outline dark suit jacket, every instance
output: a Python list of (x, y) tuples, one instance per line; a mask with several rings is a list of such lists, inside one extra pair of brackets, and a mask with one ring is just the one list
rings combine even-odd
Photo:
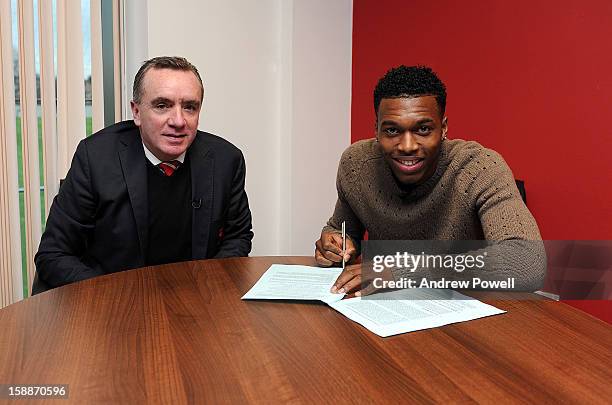
[[(106, 128), (80, 142), (74, 155), (71, 167), (51, 207), (45, 230), (35, 259), (37, 274), (33, 287), (34, 294), (51, 288), (101, 275), (144, 266), (148, 239), (148, 216), (146, 159), (138, 127), (130, 120)], [(245, 162), (241, 151), (226, 140), (211, 134), (199, 131), (187, 152), (191, 170), (192, 196), (194, 203), (192, 219), (192, 259), (247, 256), (251, 249), (251, 215), (245, 190)]]

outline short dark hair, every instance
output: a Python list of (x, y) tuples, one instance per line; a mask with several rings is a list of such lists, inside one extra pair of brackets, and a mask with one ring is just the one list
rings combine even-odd
[(435, 96), (441, 115), (444, 115), (446, 103), (446, 88), (444, 84), (430, 67), (424, 66), (406, 66), (402, 65), (398, 67), (390, 69), (378, 82), (374, 90), (374, 106), (376, 117), (378, 117), (378, 111), (380, 103), (383, 98), (398, 98), (405, 97), (410, 98), (429, 95)]
[(133, 101), (138, 104), (141, 100), (143, 92), (142, 86), (142, 82), (147, 71), (151, 69), (167, 69), (183, 71), (190, 71), (194, 73), (200, 84), (201, 88), (201, 102), (204, 94), (203, 83), (197, 68), (183, 57), (173, 56), (174, 57), (166, 56), (161, 56), (152, 58), (144, 62), (138, 71), (135, 77), (133, 87)]

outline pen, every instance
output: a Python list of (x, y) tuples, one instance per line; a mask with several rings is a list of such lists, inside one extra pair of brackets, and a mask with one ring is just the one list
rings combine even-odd
[(346, 228), (345, 221), (343, 221), (342, 224), (342, 268), (344, 271), (345, 267), (345, 260), (346, 240)]

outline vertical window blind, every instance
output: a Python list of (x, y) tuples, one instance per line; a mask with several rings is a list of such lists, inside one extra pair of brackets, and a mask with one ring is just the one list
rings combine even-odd
[[(35, 273), (34, 256), (38, 248), (43, 227), (43, 220), (48, 214), (53, 199), (58, 193), (60, 180), (67, 174), (77, 144), (86, 136), (86, 126), (94, 132), (113, 122), (104, 118), (111, 116), (118, 122), (121, 118), (121, 90), (123, 71), (121, 61), (123, 39), (121, 33), (124, 0), (0, 0), (0, 191), (0, 308), (28, 296)], [(103, 32), (105, 28), (112, 32), (114, 52), (104, 52)], [(105, 114), (105, 92), (113, 92), (115, 115)], [(110, 22), (102, 19), (104, 7), (113, 10)], [(104, 77), (104, 64), (112, 64), (112, 77)], [(112, 61), (102, 60), (105, 54), (114, 56)], [(89, 18), (84, 18), (83, 11), (89, 9)], [(86, 78), (86, 68), (92, 77)], [(87, 60), (84, 64), (84, 51)]]

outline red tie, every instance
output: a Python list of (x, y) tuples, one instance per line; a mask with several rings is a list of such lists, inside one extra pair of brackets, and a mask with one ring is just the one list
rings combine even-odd
[(173, 161), (166, 161), (158, 164), (158, 168), (167, 176), (169, 177), (173, 175), (176, 170), (180, 167), (181, 163), (182, 162), (175, 160), (171, 160)]

